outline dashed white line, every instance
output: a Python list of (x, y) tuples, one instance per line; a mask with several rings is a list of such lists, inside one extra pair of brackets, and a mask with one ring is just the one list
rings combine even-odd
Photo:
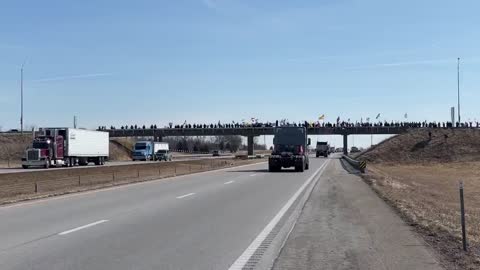
[(187, 194), (176, 197), (178, 199), (180, 199), (194, 195), (196, 193), (190, 193), (188, 194)]
[(231, 180), (233, 181), (229, 181), (224, 183), (225, 185), (233, 183), (235, 181)]
[(108, 222), (108, 220), (101, 220), (88, 224), (78, 227), (59, 233), (57, 234), (60, 235), (64, 235), (72, 233), (83, 229), (97, 225), (103, 223)]
[(258, 174), (255, 173), (253, 174), (251, 174), (250, 177), (256, 176)]

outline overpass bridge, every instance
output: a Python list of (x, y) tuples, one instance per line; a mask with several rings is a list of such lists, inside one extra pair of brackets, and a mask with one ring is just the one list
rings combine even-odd
[[(148, 129), (110, 129), (104, 130), (110, 133), (110, 137), (152, 137), (156, 141), (161, 141), (163, 137), (178, 136), (219, 136), (238, 135), (247, 137), (248, 153), (249, 155), (253, 155), (254, 137), (264, 135), (273, 135), (275, 127), (241, 127), (237, 128), (170, 128)], [(308, 135), (339, 135), (343, 136), (343, 145), (344, 153), (348, 152), (348, 135), (379, 135), (398, 134), (406, 132), (408, 128), (399, 126), (387, 127), (383, 126), (377, 127), (374, 126), (370, 127), (308, 127), (307, 130)]]

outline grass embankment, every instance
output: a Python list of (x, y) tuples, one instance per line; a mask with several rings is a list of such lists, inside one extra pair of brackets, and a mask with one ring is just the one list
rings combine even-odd
[[(411, 224), (440, 255), (442, 260), (448, 269), (480, 269), (480, 169), (480, 130), (426, 129), (422, 130), (413, 130), (389, 139), (383, 143), (362, 154), (357, 158), (369, 161), (368, 169), (365, 179), (370, 183), (373, 189), (397, 210), (407, 222)], [(465, 196), (467, 231), (470, 251), (466, 253), (462, 251), (461, 236), (459, 193), (459, 180), (464, 181), (465, 189)]]

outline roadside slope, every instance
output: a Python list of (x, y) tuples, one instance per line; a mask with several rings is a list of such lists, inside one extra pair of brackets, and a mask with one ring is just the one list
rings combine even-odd
[[(448, 269), (480, 269), (480, 208), (474, 206), (480, 205), (480, 173), (477, 169), (480, 165), (480, 130), (474, 129), (422, 129), (411, 130), (406, 133), (394, 137), (377, 146), (361, 154), (359, 158), (368, 162), (366, 174), (364, 178), (379, 195), (388, 203), (394, 207), (403, 218), (420, 233), (427, 242), (439, 253), (444, 264), (448, 265)], [(458, 184), (459, 180), (463, 181), (465, 188), (466, 215), (469, 252), (464, 252), (461, 247), (461, 235), (459, 195)]]
[[(358, 158), (373, 163), (384, 163), (407, 164), (428, 163), (455, 162), (475, 161), (480, 160), (480, 130), (474, 129), (415, 129), (388, 139), (380, 144), (375, 146), (361, 154)], [(431, 133), (431, 138), (428, 134)]]

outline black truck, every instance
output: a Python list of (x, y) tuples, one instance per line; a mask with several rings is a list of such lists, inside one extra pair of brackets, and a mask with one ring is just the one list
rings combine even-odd
[(269, 171), (274, 172), (279, 171), (283, 168), (295, 167), (295, 171), (302, 172), (309, 169), (308, 145), (310, 145), (310, 140), (307, 136), (307, 132), (305, 127), (277, 127), (274, 131), (274, 138), (273, 140), (274, 148), (270, 157), (269, 158)]

